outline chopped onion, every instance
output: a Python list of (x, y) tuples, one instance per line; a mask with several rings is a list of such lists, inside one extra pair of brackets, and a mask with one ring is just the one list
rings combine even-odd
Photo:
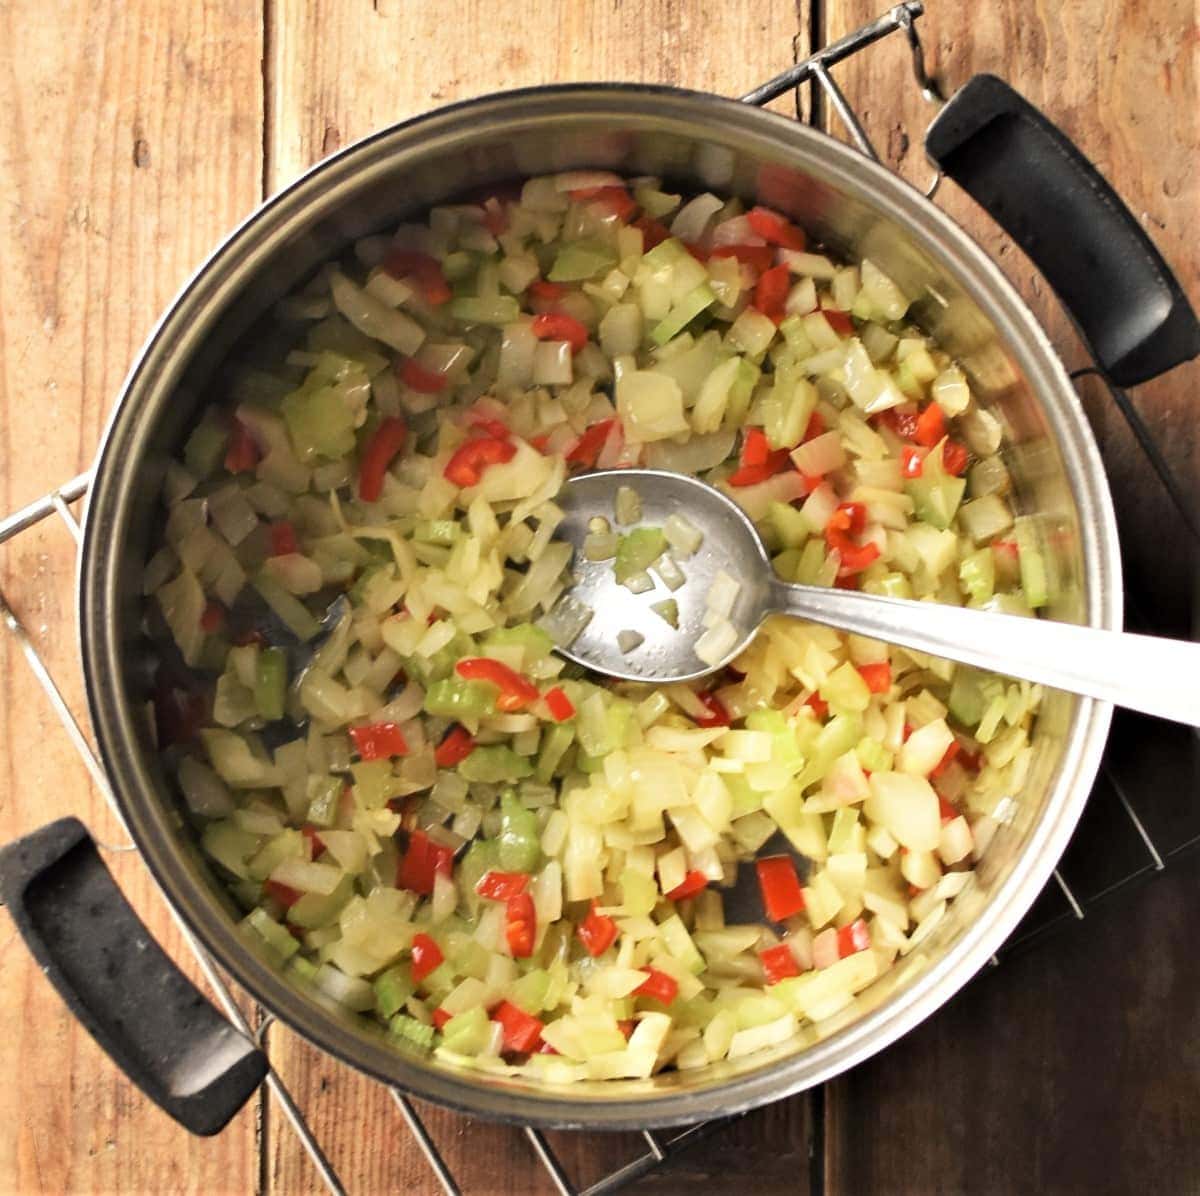
[(568, 594), (560, 597), (551, 610), (537, 620), (537, 625), (548, 634), (557, 646), (567, 648), (576, 640), (591, 620), (594, 614), (592, 609)]
[(647, 571), (641, 570), (632, 574), (621, 583), (634, 594), (644, 593), (654, 589), (654, 582), (650, 575)]
[(703, 533), (698, 529), (684, 516), (674, 513), (665, 520), (663, 527), (664, 536), (672, 549), (687, 559), (697, 551), (703, 541)]
[(671, 235), (689, 244), (697, 243), (702, 239), (710, 221), (724, 206), (724, 201), (711, 193), (704, 193), (695, 197), (680, 208), (670, 227)]
[(695, 655), (705, 664), (715, 666), (722, 662), (738, 643), (737, 631), (727, 619), (713, 625), (698, 638), (694, 646)]
[(731, 615), (742, 587), (740, 583), (723, 570), (720, 570), (714, 579), (706, 597), (706, 609), (724, 620)]
[(640, 495), (630, 487), (619, 486), (616, 493), (614, 507), (617, 524), (626, 525), (635, 524), (641, 520), (641, 502)]
[(674, 591), (679, 589), (684, 583), (686, 579), (685, 575), (670, 553), (664, 553), (650, 566), (668, 589)]
[(623, 654), (627, 654), (641, 645), (645, 639), (644, 635), (634, 630), (626, 629), (618, 632), (617, 641), (619, 649)]

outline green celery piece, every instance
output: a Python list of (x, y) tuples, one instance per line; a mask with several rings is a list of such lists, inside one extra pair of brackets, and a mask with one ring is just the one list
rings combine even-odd
[(357, 762), (351, 766), (351, 773), (354, 778), (354, 797), (359, 806), (365, 809), (381, 809), (391, 797), (398, 796), (402, 786), (398, 778), (393, 774), (391, 760)]
[(448, 314), (454, 319), (460, 320), (468, 324), (479, 324), (499, 326), (516, 322), (520, 316), (520, 307), (517, 299), (512, 296), (498, 296), (488, 297), (462, 297), (453, 299), (447, 306)]
[(183, 452), (184, 463), (189, 473), (199, 480), (206, 478), (215, 472), (223, 462), (228, 438), (228, 427), (213, 408), (208, 408), (186, 441)]
[(658, 346), (664, 345), (686, 327), (691, 321), (716, 302), (716, 296), (707, 283), (702, 283), (676, 303), (668, 315), (659, 322), (650, 332), (651, 340)]
[(643, 263), (652, 270), (657, 271), (668, 269), (686, 257), (690, 256), (686, 247), (679, 239), (672, 237), (666, 239), (643, 255)]
[(397, 1038), (427, 1049), (433, 1046), (436, 1031), (432, 1025), (428, 1025), (406, 1014), (399, 1014), (390, 1021), (389, 1026), (390, 1033)]
[(352, 877), (344, 876), (332, 893), (325, 895), (310, 893), (303, 894), (289, 909), (286, 916), (289, 923), (304, 929), (313, 929), (326, 926), (332, 923), (354, 894), (354, 882)]
[(614, 566), (615, 580), (621, 584), (637, 573), (643, 572), (666, 550), (667, 544), (662, 528), (652, 527), (639, 527), (619, 539)]
[(534, 766), (529, 759), (518, 755), (507, 745), (485, 745), (476, 747), (457, 767), (458, 774), (470, 782), (495, 783), (519, 780), (532, 775)]
[(424, 707), (426, 713), (434, 716), (455, 719), (483, 717), (494, 712), (495, 687), (479, 681), (469, 681), (456, 677), (446, 677), (433, 683), (426, 692)]
[(668, 599), (651, 604), (651, 609), (673, 628), (678, 628), (679, 611), (677, 601), (673, 599)]
[(707, 965), (703, 956), (696, 947), (682, 920), (678, 914), (674, 914), (658, 925), (659, 932), (667, 947), (669, 953), (694, 975), (698, 975), (705, 970)]
[(764, 794), (751, 788), (743, 774), (726, 774), (722, 777), (732, 797), (731, 818), (736, 819), (760, 809), (763, 803)]
[(268, 952), (282, 962), (288, 960), (299, 948), (299, 944), (287, 929), (274, 920), (262, 908), (255, 908), (243, 920), (241, 925), (251, 932), (254, 938), (267, 948)]
[(950, 714), (964, 727), (977, 727), (991, 696), (986, 694), (982, 685), (983, 676), (976, 669), (960, 665), (955, 671), (947, 701)]
[(289, 961), (289, 970), (306, 982), (311, 982), (315, 977), (318, 971), (318, 966), (308, 959), (298, 954)]
[[(457, 935), (458, 942), (446, 949), (447, 960), (454, 967), (456, 974), (482, 980), (486, 977), (493, 956), (483, 946), (468, 935)], [(482, 899), (476, 898), (477, 902)]]
[(543, 784), (548, 784), (553, 777), (558, 766), (575, 739), (575, 730), (573, 725), (564, 723), (546, 727), (543, 732), (534, 775), (536, 780)]
[(508, 646), (520, 646), (525, 650), (527, 662), (549, 656), (554, 646), (552, 639), (545, 631), (531, 623), (520, 623), (508, 627), (498, 628), (488, 631), (482, 641), (484, 648), (490, 648)]
[(443, 963), (421, 981), (421, 986), (433, 1002), (437, 1003), (447, 995), (455, 986), (458, 974), (453, 965), (448, 961)]
[(1040, 548), (1036, 524), (1030, 516), (1019, 516), (1014, 523), (1014, 533), (1018, 548), (1018, 557), (1022, 589), (1026, 604), (1032, 609), (1046, 605), (1048, 598), (1048, 581), (1045, 559)]
[(602, 771), (605, 754), (590, 755), (581, 750), (576, 755), (575, 767), (578, 771), (590, 775)]
[(861, 588), (866, 592), (897, 598), (912, 598), (911, 584), (904, 574), (897, 572), (887, 572), (878, 577), (865, 579)]
[(335, 383), (321, 381), (318, 369), (314, 368), (302, 386), (284, 397), (281, 410), (294, 451), (301, 462), (310, 464), (318, 458), (334, 460), (352, 453), (356, 446), (354, 414)]
[(390, 549), (388, 561), (378, 561), (365, 565), (348, 592), (349, 598), (353, 605), (360, 606), (365, 603), (369, 586), (373, 583), (374, 579), (385, 573), (390, 580), (394, 575), (394, 563), (390, 560)]
[(893, 754), (885, 749), (880, 741), (865, 736), (857, 745), (855, 750), (860, 765), (866, 770), (872, 772), (880, 772), (891, 771), (894, 761)]
[(491, 1031), (487, 1014), (481, 1006), (475, 1006), (449, 1019), (442, 1029), (442, 1045), (447, 1049), (463, 1055), (474, 1056), (484, 1050), (488, 1043)]
[(546, 997), (550, 988), (551, 978), (549, 972), (541, 968), (534, 968), (510, 985), (507, 999), (527, 1014), (535, 1015), (542, 1011)]
[(738, 372), (731, 386), (723, 419), (723, 425), (741, 426), (749, 409), (752, 395), (761, 374), (761, 368), (744, 358), (739, 358)]
[(532, 873), (541, 860), (540, 838), (536, 815), (533, 811), (525, 808), (513, 790), (507, 789), (501, 794), (501, 828), (497, 839), (499, 867), (502, 871)]
[(959, 577), (960, 583), (973, 603), (981, 605), (990, 600), (994, 593), (995, 577), (995, 564), (993, 551), (990, 546), (986, 546), (964, 557), (959, 567)]
[(254, 880), (264, 881), (280, 862), (289, 858), (308, 858), (301, 832), (289, 828), (270, 838), (256, 855), (249, 861), (248, 868), (249, 874)]
[(573, 282), (591, 279), (601, 272), (610, 269), (615, 263), (615, 257), (602, 242), (582, 240), (563, 246), (558, 252), (547, 278), (553, 282)]
[(201, 845), (205, 853), (230, 873), (242, 879), (248, 876), (246, 861), (257, 852), (261, 841), (261, 836), (242, 829), (230, 820), (224, 819), (210, 822), (204, 828), (201, 839)]
[(850, 851), (853, 845), (855, 829), (858, 825), (858, 815), (856, 810), (846, 807), (841, 807), (835, 813), (833, 823), (828, 836), (828, 848), (830, 855)]
[(762, 709), (752, 711), (746, 716), (745, 725), (748, 730), (765, 731), (772, 735), (772, 762), (794, 774), (804, 767), (805, 760), (797, 741), (795, 730), (781, 711), (773, 709)]
[(310, 802), (305, 821), (319, 827), (331, 828), (334, 824), (343, 787), (343, 783), (340, 778), (328, 777), (318, 780), (314, 788), (310, 790)]
[(256, 576), (252, 582), (253, 586), (291, 632), (303, 641), (310, 640), (320, 632), (320, 624), (299, 599), (286, 590), (281, 584), (265, 572)]
[(450, 282), (457, 282), (474, 276), (483, 260), (485, 255), (474, 251), (466, 250), (460, 250), (447, 254), (441, 261), (443, 276)]
[(276, 721), (284, 716), (287, 679), (286, 654), (280, 648), (266, 647), (259, 651), (254, 691), (255, 704), (261, 717), (269, 721)]
[(449, 643), (427, 660), (418, 656), (409, 657), (405, 662), (405, 667), (420, 683), (428, 688), (438, 681), (449, 679), (459, 680), (454, 674), (454, 666), (461, 659), (477, 655), (472, 637), (458, 631)]
[(814, 347), (804, 328), (803, 318), (798, 315), (792, 315), (783, 320), (779, 327), (780, 332), (788, 347), (797, 358), (801, 359), (813, 355)]
[(412, 532), (412, 539), (418, 542), (449, 547), (454, 545), (461, 538), (461, 528), (454, 520), (444, 519), (438, 520), (423, 520), (417, 523)]
[(783, 547), (801, 549), (808, 538), (811, 528), (808, 520), (800, 510), (782, 502), (774, 501), (769, 504), (767, 517), (770, 524), (776, 533)]
[(905, 491), (914, 501), (914, 517), (940, 530), (946, 530), (954, 518), (965, 492), (966, 479), (953, 476), (945, 471), (940, 443), (924, 458), (921, 475), (906, 482)]
[(659, 888), (652, 878), (643, 873), (627, 869), (622, 873), (620, 881), (622, 897), (621, 903), (630, 916), (647, 916), (653, 911), (659, 899)]
[(389, 1018), (400, 1011), (415, 991), (415, 985), (412, 979), (410, 967), (406, 962), (393, 966), (376, 978), (373, 985), (376, 997), (376, 1009), (384, 1018)]
[(481, 899), (476, 892), (476, 886), (481, 878), (490, 870), (499, 869), (499, 845), (496, 840), (476, 839), (470, 845), (458, 866), (457, 875), (459, 891), (473, 917), (477, 912)]

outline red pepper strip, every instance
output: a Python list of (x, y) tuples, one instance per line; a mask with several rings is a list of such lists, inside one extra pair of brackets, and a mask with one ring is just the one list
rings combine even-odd
[(878, 546), (872, 542), (865, 545), (856, 544), (850, 537), (861, 533), (865, 527), (866, 509), (862, 503), (842, 503), (835, 511), (826, 527), (825, 536), (828, 546), (839, 552), (840, 562), (838, 577), (843, 578), (862, 571), (879, 556)]
[(782, 264), (769, 269), (762, 273), (755, 287), (753, 305), (763, 314), (777, 323), (781, 322), (785, 315), (785, 303), (790, 286), (790, 275), (786, 265)]
[(349, 727), (349, 734), (362, 761), (371, 761), (408, 755), (408, 747), (400, 727), (392, 722), (381, 722)]
[(628, 1041), (637, 1025), (636, 1019), (620, 1019), (617, 1024), (619, 1029), (627, 1041)]
[(617, 937), (617, 927), (615, 921), (610, 917), (596, 912), (594, 899), (589, 913), (577, 928), (577, 935), (591, 957), (599, 957), (610, 947)]
[(498, 710), (508, 713), (520, 710), (540, 697), (536, 686), (501, 662), (491, 658), (482, 657), (461, 659), (455, 666), (456, 673), (465, 680), (480, 680), (494, 685), (501, 691), (496, 703)]
[(594, 468), (601, 452), (616, 421), (612, 419), (590, 425), (571, 449), (564, 456), (568, 462), (581, 464), (586, 468)]
[(549, 432), (530, 438), (529, 443), (541, 454), (546, 455), (548, 451), (551, 435)]
[(814, 411), (811, 415), (802, 438), (802, 443), (809, 441), (823, 434), (826, 430), (824, 419), (819, 411)]
[(406, 439), (407, 429), (404, 421), (396, 417), (389, 417), (382, 420), (369, 439), (363, 451), (359, 469), (359, 498), (365, 502), (376, 502), (382, 494), (384, 476), (392, 461), (402, 449)]
[(965, 470), (969, 459), (969, 450), (963, 445), (948, 438), (943, 445), (943, 464), (946, 471), (954, 476), (961, 476)]
[(506, 1050), (519, 1054), (528, 1054), (535, 1050), (540, 1040), (544, 1023), (535, 1017), (526, 1013), (510, 1001), (503, 1001), (491, 1011), (490, 1018), (503, 1027), (503, 1045)]
[(761, 274), (771, 268), (773, 257), (772, 247), (765, 245), (722, 245), (713, 247), (710, 256), (716, 258), (734, 257), (742, 264), (748, 264)]
[(270, 555), (274, 557), (296, 553), (299, 551), (296, 533), (293, 525), (287, 521), (280, 521), (270, 525), (269, 529), (270, 539)]
[(686, 250), (694, 259), (703, 264), (706, 264), (709, 256), (707, 252), (696, 243), (692, 242), (682, 242)]
[(857, 670), (867, 685), (869, 691), (874, 694), (886, 693), (890, 689), (891, 683), (891, 665), (886, 662), (859, 665)]
[(258, 447), (245, 426), (239, 420), (234, 419), (224, 461), (224, 468), (231, 473), (247, 472), (254, 469), (260, 458)]
[(935, 402), (930, 402), (917, 418), (914, 439), (920, 444), (930, 448), (945, 436), (945, 420), (941, 407)]
[(805, 702), (804, 704), (812, 708), (818, 719), (823, 720), (828, 716), (828, 703), (815, 692)]
[(803, 911), (805, 904), (803, 893), (793, 861), (789, 856), (774, 856), (757, 859), (755, 864), (767, 919), (778, 922)]
[(433, 1010), (431, 1015), (435, 1029), (441, 1031), (453, 1015), (439, 1006)]
[(830, 327), (841, 336), (853, 335), (854, 326), (849, 314), (835, 309), (821, 309), (822, 313)]
[(444, 956), (438, 944), (426, 933), (417, 933), (414, 937), (411, 950), (411, 974), (414, 982), (420, 984), (424, 979), (444, 962)]
[(219, 602), (210, 599), (207, 603), (200, 619), (200, 626), (203, 631), (209, 634), (219, 631), (223, 627), (225, 620), (225, 609)]
[(311, 824), (306, 824), (301, 827), (301, 832), (303, 836), (310, 844), (310, 858), (314, 860), (323, 853), (325, 849), (325, 845), (318, 832)]
[(490, 417), (478, 412), (473, 412), (469, 417), (469, 422), (473, 428), (480, 428), (493, 438), (504, 440), (508, 439), (511, 434), (509, 428), (498, 419)]
[(561, 284), (541, 279), (537, 279), (530, 283), (527, 289), (528, 294), (535, 299), (547, 301), (556, 301), (562, 298), (567, 292), (567, 288)]
[(940, 761), (934, 767), (929, 774), (929, 779), (935, 779), (943, 774), (961, 750), (961, 746), (957, 740), (953, 740), (946, 750)]
[(903, 478), (910, 479), (921, 477), (923, 470), (923, 458), (918, 448), (910, 445), (904, 445), (901, 449), (901, 470)]
[(632, 223), (634, 226), (643, 232), (643, 251), (647, 252), (670, 237), (669, 229), (659, 221), (644, 215)]
[(785, 942), (758, 952), (763, 966), (767, 985), (774, 985), (784, 979), (800, 975), (800, 968), (789, 946)]
[(621, 220), (628, 220), (630, 214), (636, 210), (638, 205), (624, 188), (616, 186), (605, 186), (572, 190), (569, 194), (576, 202), (600, 203)]
[(536, 914), (532, 898), (527, 892), (508, 898), (506, 912), (506, 938), (511, 954), (514, 958), (526, 958), (532, 955), (536, 933)]
[(264, 883), (264, 889), (267, 894), (275, 899), (285, 910), (291, 908), (303, 895), (300, 891), (285, 884), (268, 879)]
[(708, 883), (708, 877), (702, 872), (698, 870), (692, 870), (687, 873), (683, 881), (665, 895), (668, 899), (677, 901), (694, 896), (706, 888)]
[(754, 233), (773, 244), (797, 251), (803, 251), (807, 245), (803, 231), (791, 224), (781, 215), (767, 208), (756, 206), (746, 213), (747, 222)]
[(516, 446), (510, 441), (487, 436), (480, 436), (468, 440), (456, 450), (449, 460), (444, 470), (444, 476), (461, 488), (465, 489), (478, 484), (485, 468), (489, 465), (509, 462), (516, 453)]
[(439, 306), (452, 298), (452, 292), (438, 261), (430, 255), (421, 252), (398, 248), (390, 251), (382, 263), (382, 268), (393, 277), (413, 279), (428, 305)]
[(575, 707), (561, 687), (554, 687), (543, 695), (550, 713), (555, 722), (563, 722), (575, 717), (576, 711)]
[(701, 693), (696, 695), (699, 701), (709, 712), (706, 716), (692, 716), (693, 720), (697, 726), (704, 728), (722, 727), (729, 726), (731, 722), (729, 714), (719, 699), (713, 693)]
[(469, 756), (476, 746), (473, 737), (460, 725), (455, 725), (448, 732), (434, 752), (435, 763), (440, 768), (452, 768)]
[(842, 574), (840, 571), (834, 582), (834, 588), (840, 588), (848, 590), (856, 590), (860, 589), (860, 578), (854, 573)]
[(915, 412), (893, 408), (885, 410), (874, 417), (880, 423), (887, 427), (898, 437), (905, 440), (911, 440), (915, 438), (917, 430), (918, 417)]
[(940, 821), (943, 826), (952, 821), (959, 816), (959, 812), (955, 806), (940, 795), (938, 796), (939, 806)]
[(434, 842), (423, 830), (413, 830), (409, 836), (409, 847), (397, 866), (396, 886), (427, 896), (433, 892), (435, 877), (439, 874), (448, 877), (452, 876), (454, 859), (454, 853), (452, 848)]
[(769, 459), (771, 451), (766, 435), (761, 428), (750, 428), (745, 433), (740, 456), (740, 464), (744, 466), (756, 466), (765, 464)]
[(642, 996), (654, 999), (669, 1007), (678, 995), (678, 983), (674, 978), (663, 972), (653, 968), (647, 968), (648, 976), (634, 991), (634, 995)]
[(475, 885), (476, 894), (488, 900), (504, 901), (525, 891), (530, 879), (529, 874), (520, 872), (504, 872), (489, 869)]
[(857, 952), (868, 950), (871, 945), (870, 934), (866, 923), (862, 918), (858, 918), (849, 924), (838, 929), (837, 936), (838, 958), (844, 958)]
[(545, 313), (534, 316), (531, 325), (534, 335), (541, 340), (550, 340), (565, 341), (570, 344), (572, 353), (577, 353), (588, 343), (588, 330), (578, 319), (563, 313)]
[(435, 394), (445, 390), (449, 383), (445, 374), (425, 368), (413, 358), (405, 358), (399, 365), (397, 371), (400, 380), (412, 390), (425, 394)]

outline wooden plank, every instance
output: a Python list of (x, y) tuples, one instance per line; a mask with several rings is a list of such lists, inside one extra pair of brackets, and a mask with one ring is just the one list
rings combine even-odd
[[(1200, 1033), (1189, 997), (1196, 986), (1186, 911), (1197, 897), (1185, 863), (1179, 873), (1136, 893), (1059, 939), (982, 977), (945, 1010), (888, 1052), (830, 1086), (827, 1134), (830, 1192), (959, 1192), (1192, 1190), (1200, 1163), (1193, 1140), (1179, 1130), (1197, 1096), (1194, 1068)], [(1193, 232), (1200, 207), (1198, 69), (1200, 56), (1193, 6), (1185, 0), (1130, 4), (1100, 3), (933, 6), (921, 25), (931, 62), (949, 93), (980, 70), (1008, 80), (1068, 132), (1116, 186), (1170, 261), (1194, 302), (1200, 299), (1200, 263)], [(1158, 616), (1169, 606), (1187, 609), (1197, 581), (1183, 535), (1163, 533), (1178, 524), (1102, 387), (1086, 382), (1081, 390), (1117, 495), (1137, 497), (1121, 513), (1123, 556), (1133, 587), (1157, 578)], [(899, 40), (876, 48), (837, 72), (886, 162), (923, 188), (931, 176), (920, 145), (931, 113), (913, 87), (907, 50)], [(1005, 269), (1072, 368), (1087, 360), (1068, 319), (1036, 269), (966, 197), (947, 184), (936, 202), (967, 228)], [(1200, 504), (1200, 444), (1194, 432), (1194, 363), (1138, 389), (1135, 400), (1197, 508)], [(824, 36), (835, 38), (874, 12), (874, 0), (847, 0), (829, 7)], [(1186, 613), (1174, 631), (1188, 633)]]
[[(0, 6), (0, 87), (5, 115), (0, 131), (0, 261), (0, 509), (10, 510), (87, 466), (122, 378), (159, 311), (216, 240), (257, 202), (261, 187), (261, 13), (257, 5), (229, 0), (167, 5), (151, 0), (47, 5), (16, 0)], [(194, 1140), (146, 1102), (75, 1023), (30, 959), (5, 913), (0, 926), (0, 1067), (7, 1079), (0, 1100), (0, 1191), (250, 1191), (256, 1183), (256, 1110), (247, 1109), (219, 1139)], [(0, 635), (0, 757), (5, 769), (0, 839), (6, 841), (57, 816), (75, 812), (105, 841), (121, 837), (8, 635)], [(41, 646), (74, 708), (82, 710), (74, 627), (73, 546), (64, 528), (47, 524), (0, 549), (0, 585)], [(109, 858), (120, 884), (175, 958), (186, 956), (140, 861), (128, 855)]]
[[(715, 6), (696, 0), (548, 4), (541, 0), (518, 0), (508, 5), (462, 5), (448, 26), (445, 7), (430, 0), (357, 0), (330, 6), (283, 1), (268, 8), (267, 179), (274, 191), (318, 159), (390, 122), (472, 95), (547, 82), (623, 79), (669, 83), (732, 95), (741, 94), (789, 65), (807, 47), (807, 8), (785, 0), (740, 0)], [(319, 1135), (352, 1191), (395, 1187), (431, 1191), (428, 1173), (384, 1089), (317, 1053), (286, 1032), (273, 1030), (272, 1056), (299, 1093)], [(422, 1106), (435, 1137), (469, 1193), (549, 1192), (548, 1180), (520, 1133)], [(795, 1150), (758, 1191), (801, 1192), (807, 1137), (803, 1100), (748, 1120), (707, 1152), (701, 1147), (668, 1174), (681, 1184), (711, 1173), (728, 1150), (762, 1149), (762, 1141), (789, 1142)], [(627, 1136), (554, 1135), (572, 1176), (586, 1183), (639, 1153), (643, 1144)], [(318, 1190), (316, 1176), (276, 1116), (269, 1116), (269, 1190), (290, 1193)], [(795, 102), (788, 96), (776, 104), (787, 113)]]

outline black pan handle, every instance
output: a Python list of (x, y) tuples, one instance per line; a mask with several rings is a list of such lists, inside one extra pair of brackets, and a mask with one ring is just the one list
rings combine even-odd
[(266, 1056), (247, 1038), (235, 1029), (206, 999), (165, 954), (121, 894), (82, 822), (64, 817), (0, 849), (0, 893), (30, 951), (79, 1021), (145, 1094), (192, 1133), (209, 1136), (219, 1131), (253, 1094), (268, 1072)]
[(1200, 354), (1200, 324), (1173, 274), (1139, 223), (1097, 170), (1056, 126), (999, 78), (985, 74), (974, 77), (948, 101), (926, 134), (926, 151), (943, 172), (967, 191), (1014, 239), (1041, 270), (1068, 309), (1101, 370), (1118, 386), (1134, 386)]

